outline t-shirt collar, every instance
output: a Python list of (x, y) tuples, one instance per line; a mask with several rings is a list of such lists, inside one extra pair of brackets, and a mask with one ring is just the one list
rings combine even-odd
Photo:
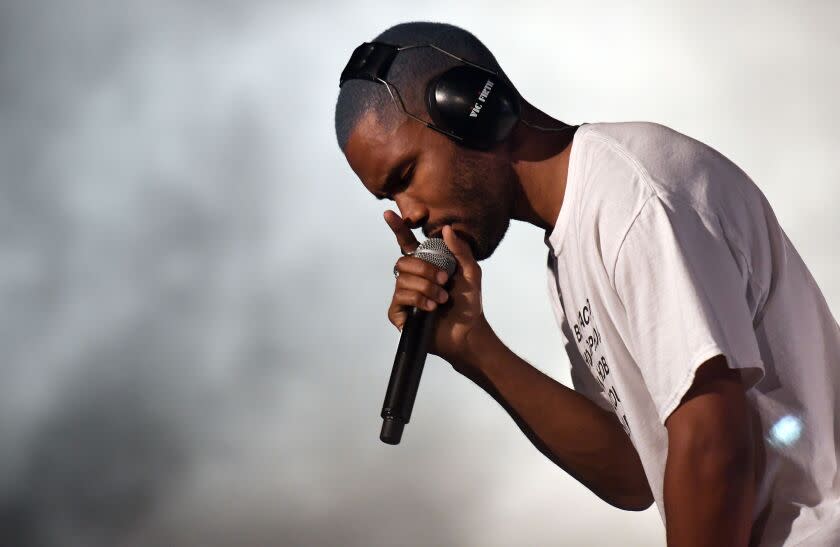
[(572, 142), (572, 147), (569, 158), (566, 185), (562, 203), (558, 217), (553, 228), (546, 231), (544, 240), (549, 249), (555, 256), (559, 256), (562, 252), (564, 241), (576, 196), (577, 182), (577, 156), (579, 155), (580, 141), (579, 137), (584, 130), (586, 124), (582, 124), (575, 133)]

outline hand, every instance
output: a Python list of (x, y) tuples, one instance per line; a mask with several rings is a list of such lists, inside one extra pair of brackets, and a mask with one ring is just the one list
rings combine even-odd
[[(483, 313), (481, 294), (481, 268), (475, 260), (468, 244), (457, 236), (448, 224), (443, 230), (443, 240), (457, 259), (457, 268), (450, 281), (446, 278), (446, 273), (431, 264), (412, 256), (404, 256), (397, 261), (396, 268), (398, 272), (393, 298), (388, 311), (388, 319), (401, 331), (408, 315), (408, 309), (415, 306), (423, 310), (432, 311), (438, 309), (434, 333), (430, 341), (429, 352), (450, 362), (457, 371), (466, 374), (471, 365), (471, 349), (468, 343), (480, 333), (484, 334), (491, 329)], [(395, 235), (402, 252), (413, 252), (419, 244), (411, 231), (398, 214), (389, 210), (384, 213), (385, 220)]]

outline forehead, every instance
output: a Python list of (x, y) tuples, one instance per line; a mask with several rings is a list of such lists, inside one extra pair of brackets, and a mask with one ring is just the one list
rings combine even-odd
[(394, 166), (398, 165), (417, 150), (417, 145), (411, 134), (411, 127), (402, 121), (392, 128), (388, 128), (379, 122), (374, 112), (368, 111), (363, 115), (350, 135), (345, 150), (345, 155), (351, 167), (368, 189), (373, 191), (375, 187), (383, 182), (389, 172)]

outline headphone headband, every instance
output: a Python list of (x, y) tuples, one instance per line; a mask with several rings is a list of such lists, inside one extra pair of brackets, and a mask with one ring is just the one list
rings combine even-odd
[(385, 79), (392, 63), (399, 50), (396, 46), (380, 42), (362, 43), (355, 49), (350, 59), (341, 74), (339, 88), (349, 79), (362, 79), (376, 82)]

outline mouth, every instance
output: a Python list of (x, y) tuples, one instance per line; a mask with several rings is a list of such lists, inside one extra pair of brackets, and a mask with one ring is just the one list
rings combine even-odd
[[(463, 230), (454, 226), (456, 225), (450, 225), (458, 238), (466, 242), (470, 248), (473, 254), (475, 255), (477, 247), (476, 241), (474, 237), (470, 233)], [(440, 230), (436, 230), (428, 234), (427, 238), (438, 238), (443, 239), (442, 228)]]
[(443, 225), (442, 227), (431, 230), (427, 232), (423, 230), (424, 235), (428, 238), (438, 238), (443, 239), (443, 235), (442, 233), (443, 229)]
[[(434, 229), (425, 234), (427, 238), (438, 238), (443, 239), (443, 225), (438, 229)], [(452, 229), (456, 234), (459, 238), (465, 239), (465, 232), (460, 229), (455, 227), (455, 224), (449, 224)]]

